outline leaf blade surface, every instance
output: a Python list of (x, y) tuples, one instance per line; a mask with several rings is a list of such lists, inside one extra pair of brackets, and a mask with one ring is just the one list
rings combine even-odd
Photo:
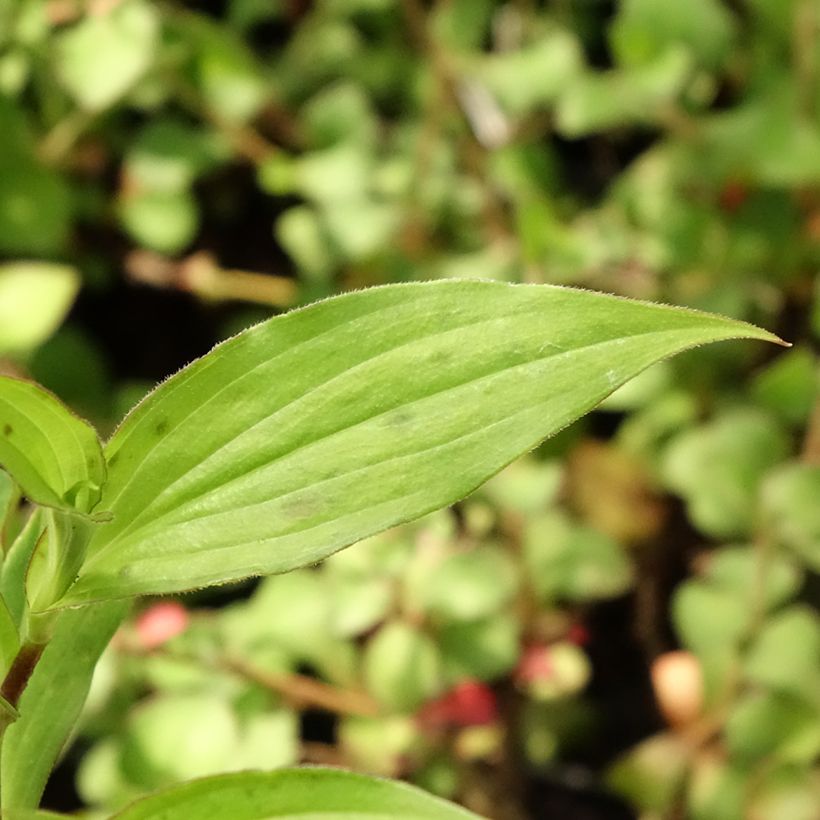
[(452, 281), (374, 288), (330, 299), (263, 323), (222, 344), (159, 387), (125, 421), (107, 447), (109, 479), (102, 502), (115, 519), (98, 527), (79, 578), (60, 604), (78, 604), (117, 596), (178, 591), (308, 565), (366, 536), (458, 500), (514, 459), (591, 409), (624, 382), (659, 359), (706, 342), (742, 337), (777, 341), (776, 337), (748, 324), (706, 314), (567, 288)]

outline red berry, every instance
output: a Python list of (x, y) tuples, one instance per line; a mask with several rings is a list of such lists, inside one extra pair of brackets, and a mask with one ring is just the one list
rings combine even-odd
[(172, 638), (185, 631), (189, 621), (188, 611), (183, 605), (175, 601), (168, 601), (154, 604), (139, 615), (136, 621), (135, 626), (140, 646), (148, 651), (162, 645)]
[(495, 722), (498, 717), (498, 708), (495, 694), (486, 684), (472, 680), (464, 680), (442, 696), (426, 704), (418, 714), (419, 722), (429, 727), (455, 726), (460, 727), (483, 725)]

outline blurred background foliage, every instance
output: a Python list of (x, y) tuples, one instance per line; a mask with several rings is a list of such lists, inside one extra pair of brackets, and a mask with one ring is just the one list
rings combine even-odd
[[(158, 380), (254, 320), (347, 289), (400, 281), (458, 276), (567, 284), (712, 310), (765, 325), (795, 344), (784, 352), (742, 342), (704, 349), (656, 367), (454, 509), (372, 539), (314, 569), (174, 601), (144, 602), (101, 661), (82, 729), (46, 794), (49, 805), (101, 814), (158, 785), (217, 771), (317, 760), (410, 779), (499, 820), (547, 817), (817, 820), (820, 791), (820, 415), (818, 407), (820, 293), (820, 4), (812, 0), (200, 0), (0, 0), (0, 369), (42, 382), (105, 432)], [(0, 491), (7, 541), (26, 516), (3, 482)]]

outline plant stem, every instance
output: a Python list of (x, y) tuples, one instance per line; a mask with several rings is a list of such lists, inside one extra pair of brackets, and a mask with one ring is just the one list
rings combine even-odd
[(46, 645), (27, 641), (22, 645), (9, 670), (0, 688), (0, 694), (10, 706), (16, 709), (19, 703), (20, 698), (43, 652)]

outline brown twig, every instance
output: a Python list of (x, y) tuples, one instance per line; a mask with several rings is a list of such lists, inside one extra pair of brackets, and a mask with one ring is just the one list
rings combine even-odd
[(289, 277), (265, 274), (249, 271), (221, 268), (212, 254), (201, 250), (179, 261), (146, 250), (134, 250), (127, 255), (125, 261), (126, 274), (131, 281), (159, 288), (169, 288), (189, 292), (201, 298), (218, 301), (227, 300), (238, 300), (280, 308), (290, 306), (295, 301), (298, 289), (295, 281)]
[(375, 717), (381, 714), (381, 709), (377, 702), (365, 692), (338, 688), (313, 678), (296, 673), (276, 674), (259, 670), (238, 659), (229, 659), (223, 660), (222, 665), (227, 669), (282, 696), (297, 708), (313, 707), (340, 714), (367, 717)]

